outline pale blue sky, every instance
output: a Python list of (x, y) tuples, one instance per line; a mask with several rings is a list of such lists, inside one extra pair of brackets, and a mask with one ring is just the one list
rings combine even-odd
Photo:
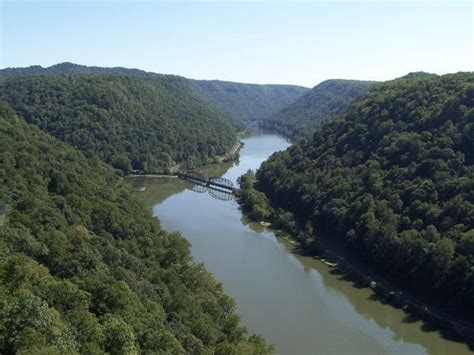
[(260, 83), (285, 83), (312, 86), (325, 79), (342, 78), (384, 80), (421, 70), (438, 73), (474, 70), (473, 2), (390, 1), (340, 2), (305, 1), (297, 2), (268, 0), (259, 2), (237, 1), (111, 1), (44, 1), (0, 0), (0, 41), (0, 68), (36, 65), (48, 66), (65, 61), (88, 65), (107, 66), (121, 66), (162, 73), (176, 74), (197, 79), (216, 79)]

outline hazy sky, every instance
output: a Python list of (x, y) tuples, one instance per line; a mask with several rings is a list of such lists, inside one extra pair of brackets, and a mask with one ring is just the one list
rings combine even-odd
[(279, 1), (250, 2), (246, 1), (110, 1), (42, 1), (0, 0), (0, 51), (0, 68), (36, 65), (48, 66), (65, 61), (88, 65), (107, 66), (121, 66), (162, 73), (176, 74), (199, 79), (216, 79), (260, 83), (285, 83), (312, 86), (325, 79), (338, 78), (385, 80), (420, 70), (438, 73), (474, 70), (474, 10), (472, 1), (457, 2), (367, 1), (363, 2)]

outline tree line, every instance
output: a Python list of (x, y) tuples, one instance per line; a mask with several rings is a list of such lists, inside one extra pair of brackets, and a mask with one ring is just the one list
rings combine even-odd
[(0, 81), (0, 98), (7, 102), (29, 123), (81, 150), (89, 158), (98, 158), (127, 174), (133, 169), (151, 172), (165, 172), (178, 164), (184, 166), (195, 166), (207, 163), (216, 155), (224, 155), (236, 141), (236, 128), (230, 118), (214, 110), (194, 95), (182, 78), (171, 76), (141, 77), (117, 74), (60, 74), (56, 75), (36, 75), (12, 77)]
[[(177, 233), (166, 233), (144, 204), (131, 195), (131, 188), (120, 178), (120, 173), (102, 162), (100, 153), (87, 157), (80, 151), (46, 133), (34, 125), (29, 124), (5, 103), (0, 103), (0, 198), (7, 221), (0, 228), (0, 354), (106, 354), (266, 354), (271, 350), (261, 337), (248, 334), (240, 324), (233, 300), (223, 293), (222, 287), (204, 267), (192, 261), (188, 242)], [(59, 104), (65, 97), (51, 95)]]
[(251, 172), (241, 177), (243, 209), (258, 219), (272, 220), (275, 226), (289, 231), (300, 240), (307, 251), (316, 249), (318, 237), (339, 238), (355, 253), (386, 276), (428, 301), (472, 319), (474, 307), (474, 75), (470, 73), (443, 75), (414, 75), (381, 84), (354, 101), (345, 112), (323, 125), (321, 129), (297, 142), (286, 151), (277, 153), (264, 162), (255, 177)]
[(194, 80), (174, 75), (167, 75), (148, 72), (142, 70), (119, 67), (111, 67), (113, 68), (80, 65), (68, 62), (64, 62), (49, 67), (33, 66), (22, 68), (8, 68), (0, 70), (0, 79), (36, 75), (94, 74), (99, 75), (122, 75), (150, 79), (162, 82), (179, 82), (182, 86), (187, 88), (200, 99), (215, 110), (220, 112), (225, 116), (229, 116), (234, 127), (238, 130), (243, 130), (246, 123), (253, 121), (260, 121), (264, 119), (293, 102), (310, 89), (294, 85), (270, 85), (251, 84), (214, 80)]
[(260, 122), (260, 126), (267, 129), (274, 130), (293, 140), (300, 138), (320, 128), (325, 122), (343, 112), (350, 104), (354, 99), (366, 92), (375, 85), (375, 82), (368, 81), (348, 80), (326, 80), (317, 85), (311, 90), (279, 110)]

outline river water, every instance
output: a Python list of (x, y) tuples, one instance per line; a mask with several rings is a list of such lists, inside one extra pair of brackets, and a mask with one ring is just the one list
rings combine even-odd
[[(242, 316), (242, 322), (250, 332), (259, 334), (276, 346), (277, 354), (457, 354), (471, 354), (466, 345), (442, 337), (438, 331), (432, 330), (421, 322), (414, 320), (402, 310), (377, 301), (370, 289), (354, 287), (352, 283), (330, 273), (329, 267), (319, 261), (309, 257), (302, 257), (292, 252), (292, 244), (275, 236), (273, 232), (255, 223), (248, 223), (243, 217), (236, 201), (218, 199), (226, 196), (217, 196), (206, 191), (193, 191), (193, 184), (174, 178), (140, 178), (129, 179), (135, 188), (146, 187), (146, 191), (138, 193), (152, 209), (166, 230), (180, 232), (192, 245), (191, 251), (195, 260), (204, 264), (223, 285), (225, 292), (236, 300), (238, 313)], [(244, 146), (240, 152), (240, 162), (236, 164), (229, 163), (209, 168), (209, 176), (222, 176), (234, 181), (249, 169), (255, 169), (274, 152), (284, 149), (289, 145), (284, 138), (275, 134), (257, 133), (244, 139)]]

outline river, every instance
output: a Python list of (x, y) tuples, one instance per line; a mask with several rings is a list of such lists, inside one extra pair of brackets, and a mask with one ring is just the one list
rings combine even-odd
[[(146, 187), (145, 191), (139, 193), (160, 220), (165, 230), (178, 231), (192, 244), (191, 252), (196, 261), (204, 263), (206, 267), (223, 285), (225, 292), (236, 300), (237, 310), (249, 332), (261, 334), (269, 342), (276, 346), (277, 354), (299, 355), (304, 354), (472, 354), (465, 344), (446, 339), (437, 331), (412, 318), (402, 310), (377, 301), (370, 289), (354, 287), (352, 283), (330, 273), (330, 267), (313, 258), (300, 256), (292, 253), (292, 245), (283, 239), (275, 237), (273, 232), (255, 223), (248, 223), (242, 215), (236, 200), (224, 201), (215, 198), (206, 191), (195, 192), (191, 183), (171, 178), (139, 178), (129, 179), (135, 188)], [(278, 134), (257, 133), (242, 140), (244, 145), (240, 152), (240, 162), (235, 164), (228, 163), (209, 168), (208, 175), (221, 176), (234, 180), (249, 169), (255, 169), (274, 152), (285, 149), (289, 143)]]

